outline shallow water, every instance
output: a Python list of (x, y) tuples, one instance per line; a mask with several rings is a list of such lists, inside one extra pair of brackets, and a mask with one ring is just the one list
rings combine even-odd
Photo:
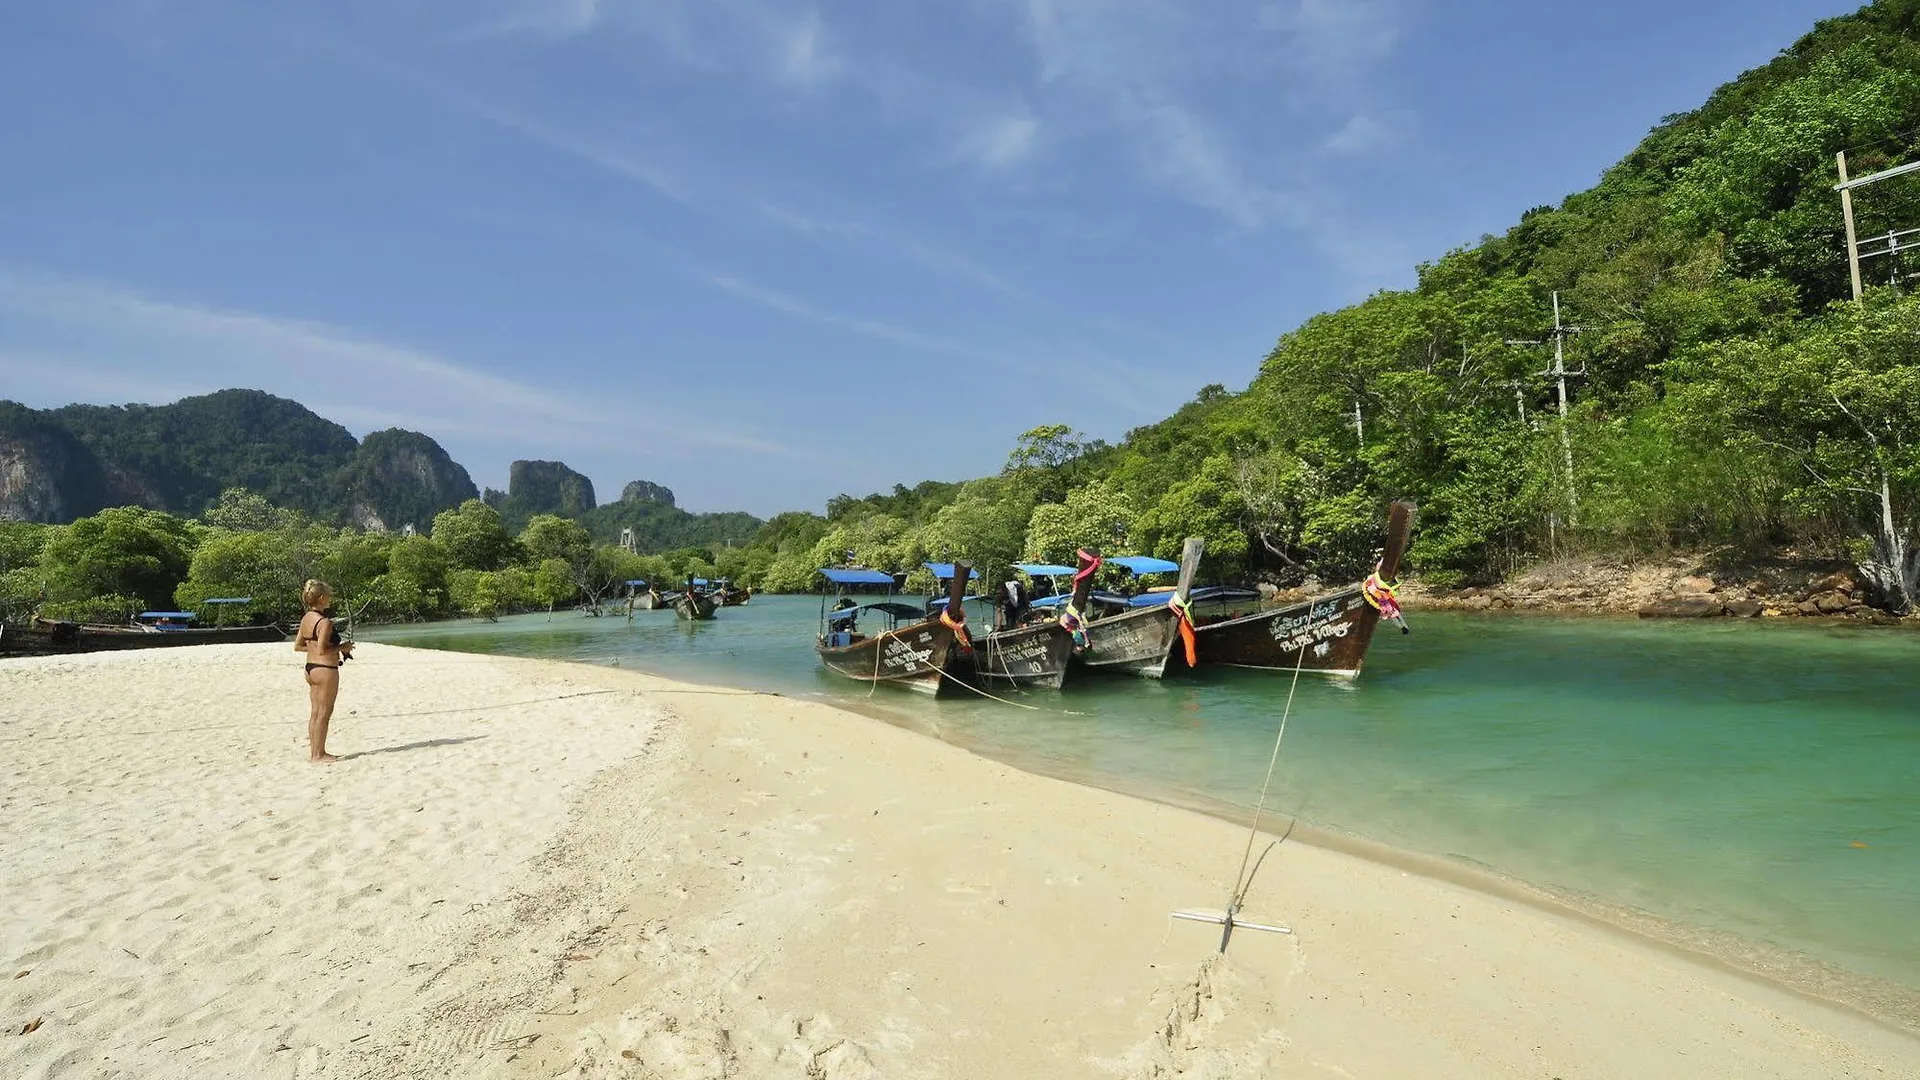
[[(1378, 634), (1363, 677), (1351, 683), (1301, 677), (1269, 804), (1318, 824), (1410, 850), (1467, 860), (1533, 884), (1803, 955), (1920, 989), (1920, 713), (1920, 637), (1908, 631), (1724, 621), (1679, 622), (1415, 613), (1415, 635)], [(363, 638), (424, 647), (615, 664), (670, 676), (810, 696), (857, 705), (1032, 769), (1179, 802), (1251, 807), (1258, 795), (1289, 688), (1288, 676), (1219, 669), (1157, 683), (1123, 677), (1081, 679), (1062, 693), (1018, 695), (1038, 712), (974, 698), (932, 701), (885, 687), (874, 694), (822, 672), (810, 649), (819, 599), (761, 596), (704, 624), (684, 624), (670, 612), (637, 612), (633, 620), (564, 614), (371, 630)]]

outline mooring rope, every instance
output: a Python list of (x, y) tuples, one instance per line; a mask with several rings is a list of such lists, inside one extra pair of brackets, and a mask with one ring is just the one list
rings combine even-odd
[(1272, 781), (1307, 649), (1303, 643), (1298, 651), (1296, 665), (1270, 759), (1269, 765), (1249, 831), (1249, 836), (1240, 866), (1236, 872), (1234, 887), (1227, 909), (1229, 918), (1238, 907), (1251, 883), (1252, 875), (1247, 873), (1247, 867), (1258, 833), (1259, 824)]

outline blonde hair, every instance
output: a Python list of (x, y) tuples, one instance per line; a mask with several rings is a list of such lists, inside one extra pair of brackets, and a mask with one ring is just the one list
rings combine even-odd
[(316, 579), (311, 579), (306, 581), (303, 587), (302, 596), (303, 605), (310, 610), (317, 610), (325, 606), (325, 601), (331, 599), (331, 590), (326, 582)]

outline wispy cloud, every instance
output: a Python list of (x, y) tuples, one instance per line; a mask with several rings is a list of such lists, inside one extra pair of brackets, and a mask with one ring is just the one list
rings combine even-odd
[(602, 0), (523, 0), (507, 13), (483, 23), (472, 32), (477, 36), (498, 36), (529, 34), (554, 40), (569, 38), (588, 31), (601, 21), (603, 10)]
[(812, 85), (832, 79), (841, 70), (842, 60), (834, 49), (823, 21), (817, 10), (810, 10), (787, 31), (781, 52), (782, 73), (788, 80), (805, 85)]
[(1410, 115), (1404, 112), (1359, 113), (1352, 116), (1324, 142), (1324, 148), (1331, 154), (1342, 156), (1362, 156), (1390, 149), (1404, 142), (1407, 137), (1411, 121)]
[(997, 117), (972, 129), (962, 137), (957, 148), (958, 157), (989, 171), (1005, 170), (1025, 160), (1034, 150), (1040, 125), (1037, 119), (1024, 113)]
[(980, 358), (977, 351), (963, 344), (932, 336), (882, 321), (842, 315), (821, 309), (789, 295), (725, 274), (708, 274), (704, 278), (709, 284), (774, 311), (919, 351), (966, 358)]
[(1169, 57), (1182, 51), (1175, 43), (1191, 44), (1194, 33), (1183, 8), (1137, 2), (1105, 4), (1086, 0), (1027, 0), (1024, 10), (1026, 26), (1043, 83), (1068, 89), (1093, 104), (1110, 128), (1130, 144), (1129, 154), (1140, 174), (1179, 200), (1217, 214), (1241, 229), (1258, 229), (1274, 221), (1288, 207), (1269, 184), (1250, 172), (1219, 129), (1175, 90), (1178, 73)]
[(661, 196), (687, 206), (695, 202), (690, 187), (671, 171), (615, 143), (568, 130), (433, 77), (413, 67), (394, 63), (368, 53), (341, 49), (355, 61), (423, 90), (461, 113), (495, 125), (542, 146), (644, 186)]
[(1261, 5), (1257, 18), (1262, 28), (1281, 34), (1289, 43), (1288, 53), (1295, 65), (1309, 71), (1317, 78), (1343, 84), (1363, 77), (1368, 66), (1391, 56), (1400, 38), (1401, 13), (1399, 0), (1279, 0)]
[[(38, 331), (63, 341), (57, 351), (74, 390), (116, 399), (163, 390), (175, 394), (243, 386), (284, 394), (343, 418), (361, 417), (442, 435), (456, 432), (531, 445), (659, 446), (676, 440), (765, 454), (793, 454), (779, 443), (707, 425), (677, 431), (660, 425), (607, 425), (600, 409), (533, 384), (455, 362), (431, 352), (370, 337), (321, 322), (161, 300), (125, 288), (0, 268), (0, 311), (9, 315), (0, 334), (0, 351), (13, 356), (35, 347), (7, 340)], [(147, 372), (166, 371), (167, 378), (156, 382)]]

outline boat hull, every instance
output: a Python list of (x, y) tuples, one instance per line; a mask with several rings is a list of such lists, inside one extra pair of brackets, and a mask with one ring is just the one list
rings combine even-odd
[(1178, 635), (1176, 614), (1168, 607), (1156, 607), (1135, 610), (1091, 621), (1085, 625), (1089, 648), (1073, 657), (1075, 662), (1091, 670), (1119, 672), (1156, 679), (1163, 675)]
[(935, 619), (888, 631), (841, 647), (817, 642), (816, 651), (823, 665), (831, 672), (863, 683), (893, 685), (931, 695), (938, 694), (949, 677), (945, 671), (954, 651), (954, 632)]
[(689, 596), (682, 594), (673, 598), (672, 605), (677, 615), (683, 620), (692, 621), (708, 620), (714, 618), (715, 602), (708, 596)]
[(653, 610), (666, 606), (665, 602), (658, 594), (650, 593), (638, 593), (631, 598), (631, 608), (635, 610)]
[(1342, 677), (1358, 676), (1379, 619), (1379, 612), (1368, 603), (1358, 585), (1334, 593), (1249, 615), (1198, 625), (1196, 631), (1198, 658), (1201, 664), (1284, 671), (1298, 670)]
[(1073, 652), (1071, 635), (1057, 623), (1045, 623), (991, 633), (983, 637), (974, 650), (974, 675), (985, 683), (1036, 689), (1059, 689), (1063, 683)]
[(286, 640), (286, 633), (276, 625), (151, 631), (129, 628), (93, 627), (69, 623), (40, 622), (30, 628), (10, 627), (0, 634), (0, 655), (57, 654), (179, 647), (209, 644), (277, 643)]

